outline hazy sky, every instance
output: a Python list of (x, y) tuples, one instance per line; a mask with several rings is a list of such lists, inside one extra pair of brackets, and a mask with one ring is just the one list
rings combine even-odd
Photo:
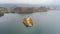
[(18, 3), (29, 4), (59, 4), (60, 2), (60, 0), (0, 0), (0, 3)]

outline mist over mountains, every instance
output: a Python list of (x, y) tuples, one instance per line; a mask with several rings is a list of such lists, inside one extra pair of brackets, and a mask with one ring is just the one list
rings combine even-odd
[(44, 6), (53, 7), (60, 7), (60, 4), (51, 4), (47, 5), (43, 4), (0, 4), (0, 7), (39, 7), (43, 6), (44, 8)]

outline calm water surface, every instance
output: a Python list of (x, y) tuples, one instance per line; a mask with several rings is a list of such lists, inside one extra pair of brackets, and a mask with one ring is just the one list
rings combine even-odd
[[(3, 34), (60, 34), (60, 10), (51, 10), (47, 12), (40, 12), (29, 14), (22, 14), (10, 13), (3, 15), (5, 16), (0, 17), (0, 34), (2, 33)], [(29, 28), (31, 27), (25, 27), (23, 23), (21, 22), (23, 22), (23, 18), (27, 16), (30, 16), (32, 18), (33, 22), (33, 27)]]

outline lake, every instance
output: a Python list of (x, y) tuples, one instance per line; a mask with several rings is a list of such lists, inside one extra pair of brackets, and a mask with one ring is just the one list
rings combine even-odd
[[(28, 14), (24, 14), (10, 13), (6, 13), (4, 16), (0, 17), (0, 34), (60, 34), (60, 10), (50, 10), (47, 12), (39, 12)], [(33, 22), (33, 26), (31, 27), (25, 27), (23, 23), (23, 19), (26, 17), (29, 16), (32, 18)]]

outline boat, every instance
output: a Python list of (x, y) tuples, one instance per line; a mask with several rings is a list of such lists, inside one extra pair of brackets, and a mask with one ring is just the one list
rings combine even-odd
[(23, 24), (27, 27), (32, 27), (33, 25), (32, 19), (29, 17), (23, 19)]

